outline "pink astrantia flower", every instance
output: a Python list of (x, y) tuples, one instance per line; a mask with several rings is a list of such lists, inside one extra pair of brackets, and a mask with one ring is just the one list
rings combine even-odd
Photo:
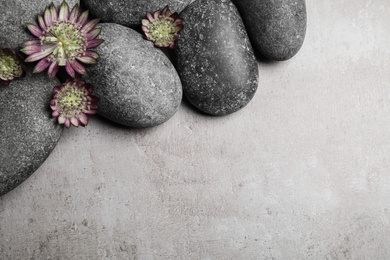
[(28, 30), (39, 39), (23, 42), (21, 51), (30, 56), (24, 61), (29, 62), (39, 61), (34, 69), (33, 73), (39, 73), (48, 68), (48, 73), (49, 77), (54, 77), (58, 71), (60, 66), (65, 66), (67, 72), (71, 77), (75, 78), (75, 71), (81, 74), (86, 74), (86, 69), (80, 62), (87, 64), (95, 64), (99, 56), (97, 52), (87, 49), (99, 46), (104, 41), (100, 39), (96, 39), (101, 32), (101, 28), (95, 28), (99, 21), (99, 19), (88, 21), (88, 10), (79, 15), (80, 11), (78, 4), (74, 6), (71, 12), (67, 3), (64, 0), (60, 8), (59, 13), (53, 4), (45, 8), (44, 16), (38, 15), (38, 22), (39, 26), (32, 24), (27, 24)]
[(160, 47), (168, 47), (172, 49), (176, 46), (174, 42), (178, 37), (178, 33), (183, 27), (181, 19), (176, 12), (172, 14), (167, 5), (163, 10), (154, 12), (154, 14), (150, 13), (147, 13), (147, 19), (142, 19), (142, 29), (144, 32), (147, 39), (153, 42), (155, 46)]
[(0, 48), (0, 82), (3, 81), (6, 86), (9, 85), (10, 81), (16, 78), (20, 77), (24, 77), (26, 73), (26, 68), (23, 62), (23, 60), (21, 56), (15, 53), (15, 51), (9, 48)]
[(89, 120), (87, 115), (91, 115), (95, 114), (98, 107), (97, 105), (98, 97), (91, 95), (93, 91), (93, 87), (89, 84), (82, 80), (80, 75), (74, 79), (67, 79), (65, 83), (61, 85), (54, 88), (55, 93), (54, 97), (51, 101), (50, 106), (52, 110), (52, 116), (57, 118), (59, 124), (64, 124), (68, 128), (72, 125), (77, 127), (80, 126), (86, 126)]

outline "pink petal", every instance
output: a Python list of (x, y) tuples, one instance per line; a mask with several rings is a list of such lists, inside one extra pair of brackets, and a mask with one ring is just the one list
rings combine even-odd
[(26, 24), (27, 27), (30, 32), (35, 36), (39, 38), (39, 37), (43, 36), (43, 32), (38, 26), (31, 24)]
[(88, 9), (87, 11), (84, 11), (80, 16), (77, 22), (79, 24), (82, 26), (84, 26), (86, 24), (88, 17), (89, 13)]
[(46, 58), (42, 59), (42, 60), (38, 62), (33, 71), (33, 73), (39, 73), (45, 70), (51, 63), (52, 62), (49, 62), (47, 58)]
[(52, 4), (50, 7), (50, 10), (53, 23), (55, 21), (57, 21), (57, 11), (56, 7)]
[(54, 77), (57, 73), (59, 69), (59, 66), (57, 62), (53, 62), (53, 64), (52, 62), (48, 70), (48, 75), (50, 78), (54, 78)]
[(159, 18), (160, 12), (161, 11), (156, 11), (154, 14), (154, 18), (157, 19)]
[(94, 29), (97, 24), (99, 23), (100, 19), (94, 19), (92, 20), (85, 24), (85, 25), (82, 29), (81, 31), (85, 33), (87, 33)]
[(89, 48), (93, 48), (98, 46), (104, 42), (104, 40), (100, 39), (93, 39), (95, 40), (88, 41), (86, 49), (87, 47), (87, 49)]
[(65, 67), (68, 74), (70, 76), (73, 78), (75, 77), (75, 72), (71, 65), (70, 64), (68, 60), (66, 63), (66, 66)]
[(70, 63), (74, 70), (78, 72), (78, 73), (83, 75), (86, 74), (86, 70), (85, 67), (75, 60), (74, 60)]
[(92, 40), (96, 38), (100, 34), (102, 29), (101, 28), (98, 28), (94, 29), (87, 34), (86, 36), (87, 40)]
[(88, 124), (89, 120), (87, 115), (86, 114), (82, 114), (79, 118), (80, 123), (85, 126)]
[(46, 25), (42, 16), (40, 15), (38, 15), (38, 21), (39, 25), (43, 31), (44, 30), (46, 29)]
[(40, 45), (40, 40), (38, 39), (34, 39), (36, 40), (30, 40), (26, 41), (21, 44), (21, 47), (23, 47), (31, 45)]
[(47, 27), (50, 27), (48, 26), (52, 25), (52, 18), (50, 10), (47, 6), (44, 13), (44, 20)]
[(147, 14), (147, 19), (151, 22), (155, 21), (155, 20), (153, 16), (149, 11)]
[(62, 21), (67, 21), (69, 17), (69, 8), (68, 4), (64, 1), (63, 2), (61, 5), (59, 13), (59, 20)]
[(69, 17), (69, 21), (73, 23), (75, 23), (78, 17), (79, 13), (79, 7), (77, 3), (73, 8)]
[(80, 126), (79, 125), (79, 122), (77, 118), (73, 117), (70, 119), (71, 124), (75, 126), (76, 127)]
[(93, 51), (89, 50), (85, 52), (84, 56), (89, 57), (96, 59), (100, 58), (99, 54), (95, 51)]
[(46, 51), (48, 50), (46, 50), (42, 52), (35, 53), (28, 57), (27, 58), (25, 61), (26, 62), (32, 62), (40, 60), (46, 57), (51, 54), (52, 50)]
[(64, 115), (60, 115), (58, 118), (58, 123), (60, 124), (64, 124), (66, 121), (66, 117)]
[(57, 117), (61, 114), (57, 111), (59, 110), (56, 110), (52, 112), (52, 116), (55, 117)]
[(67, 118), (66, 117), (64, 124), (68, 129), (71, 125), (71, 123), (69, 119)]
[(85, 56), (81, 57), (77, 57), (75, 58), (83, 63), (88, 64), (96, 64), (97, 61), (94, 58), (90, 57)]
[(31, 55), (38, 52), (42, 51), (42, 46), (38, 45), (29, 45), (25, 47), (20, 50), (22, 52), (28, 55)]

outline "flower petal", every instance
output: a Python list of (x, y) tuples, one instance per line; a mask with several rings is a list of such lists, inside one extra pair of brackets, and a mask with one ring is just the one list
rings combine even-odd
[(42, 51), (42, 46), (40, 45), (29, 45), (25, 47), (20, 50), (22, 52), (28, 55), (31, 55), (38, 52)]
[(83, 113), (79, 118), (80, 123), (85, 126), (88, 124), (89, 120), (87, 115)]
[(46, 29), (46, 25), (42, 16), (40, 15), (38, 15), (38, 21), (39, 25), (43, 31), (44, 30)]
[(75, 60), (74, 60), (70, 63), (74, 70), (78, 72), (78, 73), (83, 75), (86, 74), (86, 70), (85, 67)]
[(26, 58), (25, 62), (32, 62), (40, 60), (46, 57), (51, 54), (55, 47), (52, 47), (48, 49), (47, 50), (32, 54), (32, 55)]
[(69, 17), (69, 8), (68, 4), (64, 1), (63, 2), (61, 5), (59, 13), (59, 20), (62, 21), (68, 21)]
[(58, 123), (60, 124), (64, 124), (66, 120), (66, 117), (64, 115), (60, 115), (58, 118)]
[(89, 12), (89, 10), (85, 11), (80, 15), (80, 16), (77, 22), (79, 24), (82, 26), (84, 26), (86, 23), (88, 18)]
[(95, 51), (93, 51), (89, 50), (85, 52), (84, 56), (90, 57), (96, 59), (100, 58), (99, 54)]
[(93, 39), (95, 40), (88, 41), (87, 46), (86, 48), (89, 49), (89, 48), (93, 48), (98, 46), (104, 42), (104, 40), (100, 39)]
[(46, 58), (42, 59), (42, 60), (38, 62), (33, 71), (33, 73), (39, 73), (45, 70), (51, 63), (52, 62), (49, 62), (47, 58)]
[(43, 36), (43, 31), (37, 26), (29, 23), (25, 25), (27, 26), (27, 27), (30, 32), (35, 36), (39, 38), (39, 37)]
[(50, 7), (50, 10), (53, 23), (55, 21), (57, 21), (57, 10), (55, 6), (54, 5), (53, 3)]
[(99, 23), (100, 19), (94, 19), (92, 20), (85, 24), (85, 25), (82, 29), (81, 31), (84, 33), (87, 33), (94, 29), (97, 24)]
[(71, 125), (71, 123), (69, 119), (67, 118), (66, 117), (64, 124), (68, 129)]
[(54, 78), (57, 73), (59, 69), (59, 66), (57, 62), (53, 62), (53, 64), (52, 62), (48, 70), (48, 74), (49, 78)]
[(149, 11), (147, 14), (147, 18), (150, 22), (154, 22), (155, 20), (155, 19), (151, 13)]
[(48, 26), (52, 25), (52, 18), (51, 13), (49, 7), (46, 7), (44, 14), (44, 20), (47, 27), (50, 27)]
[(75, 126), (76, 127), (80, 126), (79, 125), (79, 122), (77, 118), (73, 117), (70, 119), (71, 124)]
[(24, 42), (19, 46), (24, 47), (31, 45), (40, 45), (40, 41), (39, 39), (35, 39), (33, 40), (29, 40)]
[(69, 17), (69, 21), (72, 23), (75, 23), (78, 17), (79, 13), (79, 6), (77, 3), (73, 8)]
[(57, 111), (59, 110), (54, 110), (52, 113), (53, 118), (54, 117), (57, 117), (61, 114)]
[(98, 37), (98, 36), (101, 32), (102, 29), (100, 28), (95, 28), (86, 35), (87, 40), (93, 40)]
[(67, 61), (65, 67), (68, 74), (70, 76), (73, 78), (75, 77), (75, 72), (71, 65), (70, 65), (69, 61)]
[(97, 63), (96, 59), (95, 59), (91, 57), (84, 56), (82, 57), (77, 57), (75, 58), (83, 63), (88, 64), (95, 64)]

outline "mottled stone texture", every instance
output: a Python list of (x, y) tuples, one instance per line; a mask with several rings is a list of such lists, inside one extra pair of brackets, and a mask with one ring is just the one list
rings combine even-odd
[[(31, 39), (35, 37), (28, 31), (25, 24), (30, 23), (37, 24), (37, 15), (40, 14), (42, 15), (44, 11), (46, 6), (51, 4), (53, 2), (57, 8), (62, 2), (62, 0), (30, 0), (26, 1), (6, 0), (0, 0), (0, 10), (1, 8), (0, 23), (1, 27), (0, 34), (0, 46), (4, 46), (13, 48), (17, 49), (21, 43), (27, 40)], [(80, 1), (74, 0), (66, 0), (70, 7), (72, 7)]]
[(181, 78), (185, 95), (192, 104), (204, 112), (214, 115), (223, 115), (232, 113), (244, 107), (252, 98), (256, 92), (258, 81), (258, 69), (254, 54), (242, 21), (235, 6), (228, 0), (198, 0), (187, 7), (180, 15), (183, 19), (184, 28), (180, 33), (176, 49), (179, 74)]
[(305, 37), (307, 17), (305, 0), (233, 0), (239, 10), (249, 34), (253, 46), (259, 53), (268, 58), (274, 60), (286, 60), (291, 58), (298, 52), (302, 45)]
[(101, 18), (101, 22), (112, 22), (132, 27), (138, 26), (141, 24), (141, 20), (145, 17), (147, 12), (154, 12), (163, 9), (167, 4), (172, 12), (180, 12), (189, 4), (195, 0), (82, 0), (81, 2), (84, 7), (90, 11), (90, 13), (96, 17)]
[(44, 75), (30, 74), (29, 72), (26, 77), (12, 81), (9, 86), (0, 85), (0, 196), (6, 193), (16, 187), (33, 173), (44, 162), (56, 145), (61, 135), (62, 128), (51, 118), (49, 104), (53, 94), (53, 88), (60, 83), (54, 79), (50, 80)]
[(143, 39), (142, 35), (132, 29), (116, 24), (107, 23), (98, 25), (103, 28), (100, 37), (106, 41), (96, 49), (101, 56), (97, 64), (89, 67), (86, 81), (92, 84), (95, 90), (95, 95), (99, 97), (98, 107), (98, 113), (103, 116), (111, 120), (124, 125), (137, 128), (152, 127), (160, 124), (172, 117), (179, 107), (182, 97), (182, 89), (179, 77), (172, 64), (160, 49), (154, 47), (152, 42)]

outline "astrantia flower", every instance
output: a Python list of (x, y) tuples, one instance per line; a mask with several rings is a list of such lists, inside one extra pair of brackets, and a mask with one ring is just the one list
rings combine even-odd
[(26, 68), (23, 62), (23, 59), (11, 49), (9, 48), (0, 48), (0, 82), (3, 81), (6, 86), (15, 78), (25, 76), (26, 72)]
[(147, 19), (142, 19), (142, 28), (148, 40), (153, 41), (155, 46), (160, 47), (170, 47), (172, 50), (175, 46), (174, 41), (178, 38), (178, 33), (183, 27), (181, 19), (176, 12), (172, 14), (167, 5), (163, 10), (156, 11), (154, 14), (150, 13), (147, 13)]
[(68, 128), (72, 125), (78, 127), (79, 125), (83, 126), (87, 125), (89, 120), (87, 115), (91, 115), (95, 114), (98, 106), (97, 105), (98, 97), (91, 95), (93, 91), (93, 87), (89, 84), (82, 80), (80, 76), (79, 76), (74, 79), (69, 79), (63, 84), (54, 88), (55, 93), (54, 97), (51, 101), (50, 106), (52, 110), (52, 116), (57, 118), (59, 124), (64, 124)]
[(96, 51), (86, 50), (98, 46), (104, 41), (100, 39), (96, 39), (101, 32), (101, 28), (95, 28), (100, 19), (95, 19), (88, 22), (88, 11), (83, 12), (80, 16), (79, 6), (75, 5), (70, 13), (68, 5), (64, 0), (58, 13), (57, 10), (53, 4), (46, 8), (43, 16), (38, 15), (38, 20), (39, 26), (27, 23), (27, 27), (31, 33), (39, 39), (23, 42), (21, 51), (30, 56), (24, 61), (29, 62), (34, 62), (40, 60), (34, 68), (34, 73), (39, 73), (48, 68), (48, 73), (49, 77), (54, 77), (60, 66), (65, 66), (67, 72), (71, 77), (75, 78), (75, 71), (81, 74), (85, 74), (87, 69), (77, 61), (87, 64), (94, 64), (99, 56)]

